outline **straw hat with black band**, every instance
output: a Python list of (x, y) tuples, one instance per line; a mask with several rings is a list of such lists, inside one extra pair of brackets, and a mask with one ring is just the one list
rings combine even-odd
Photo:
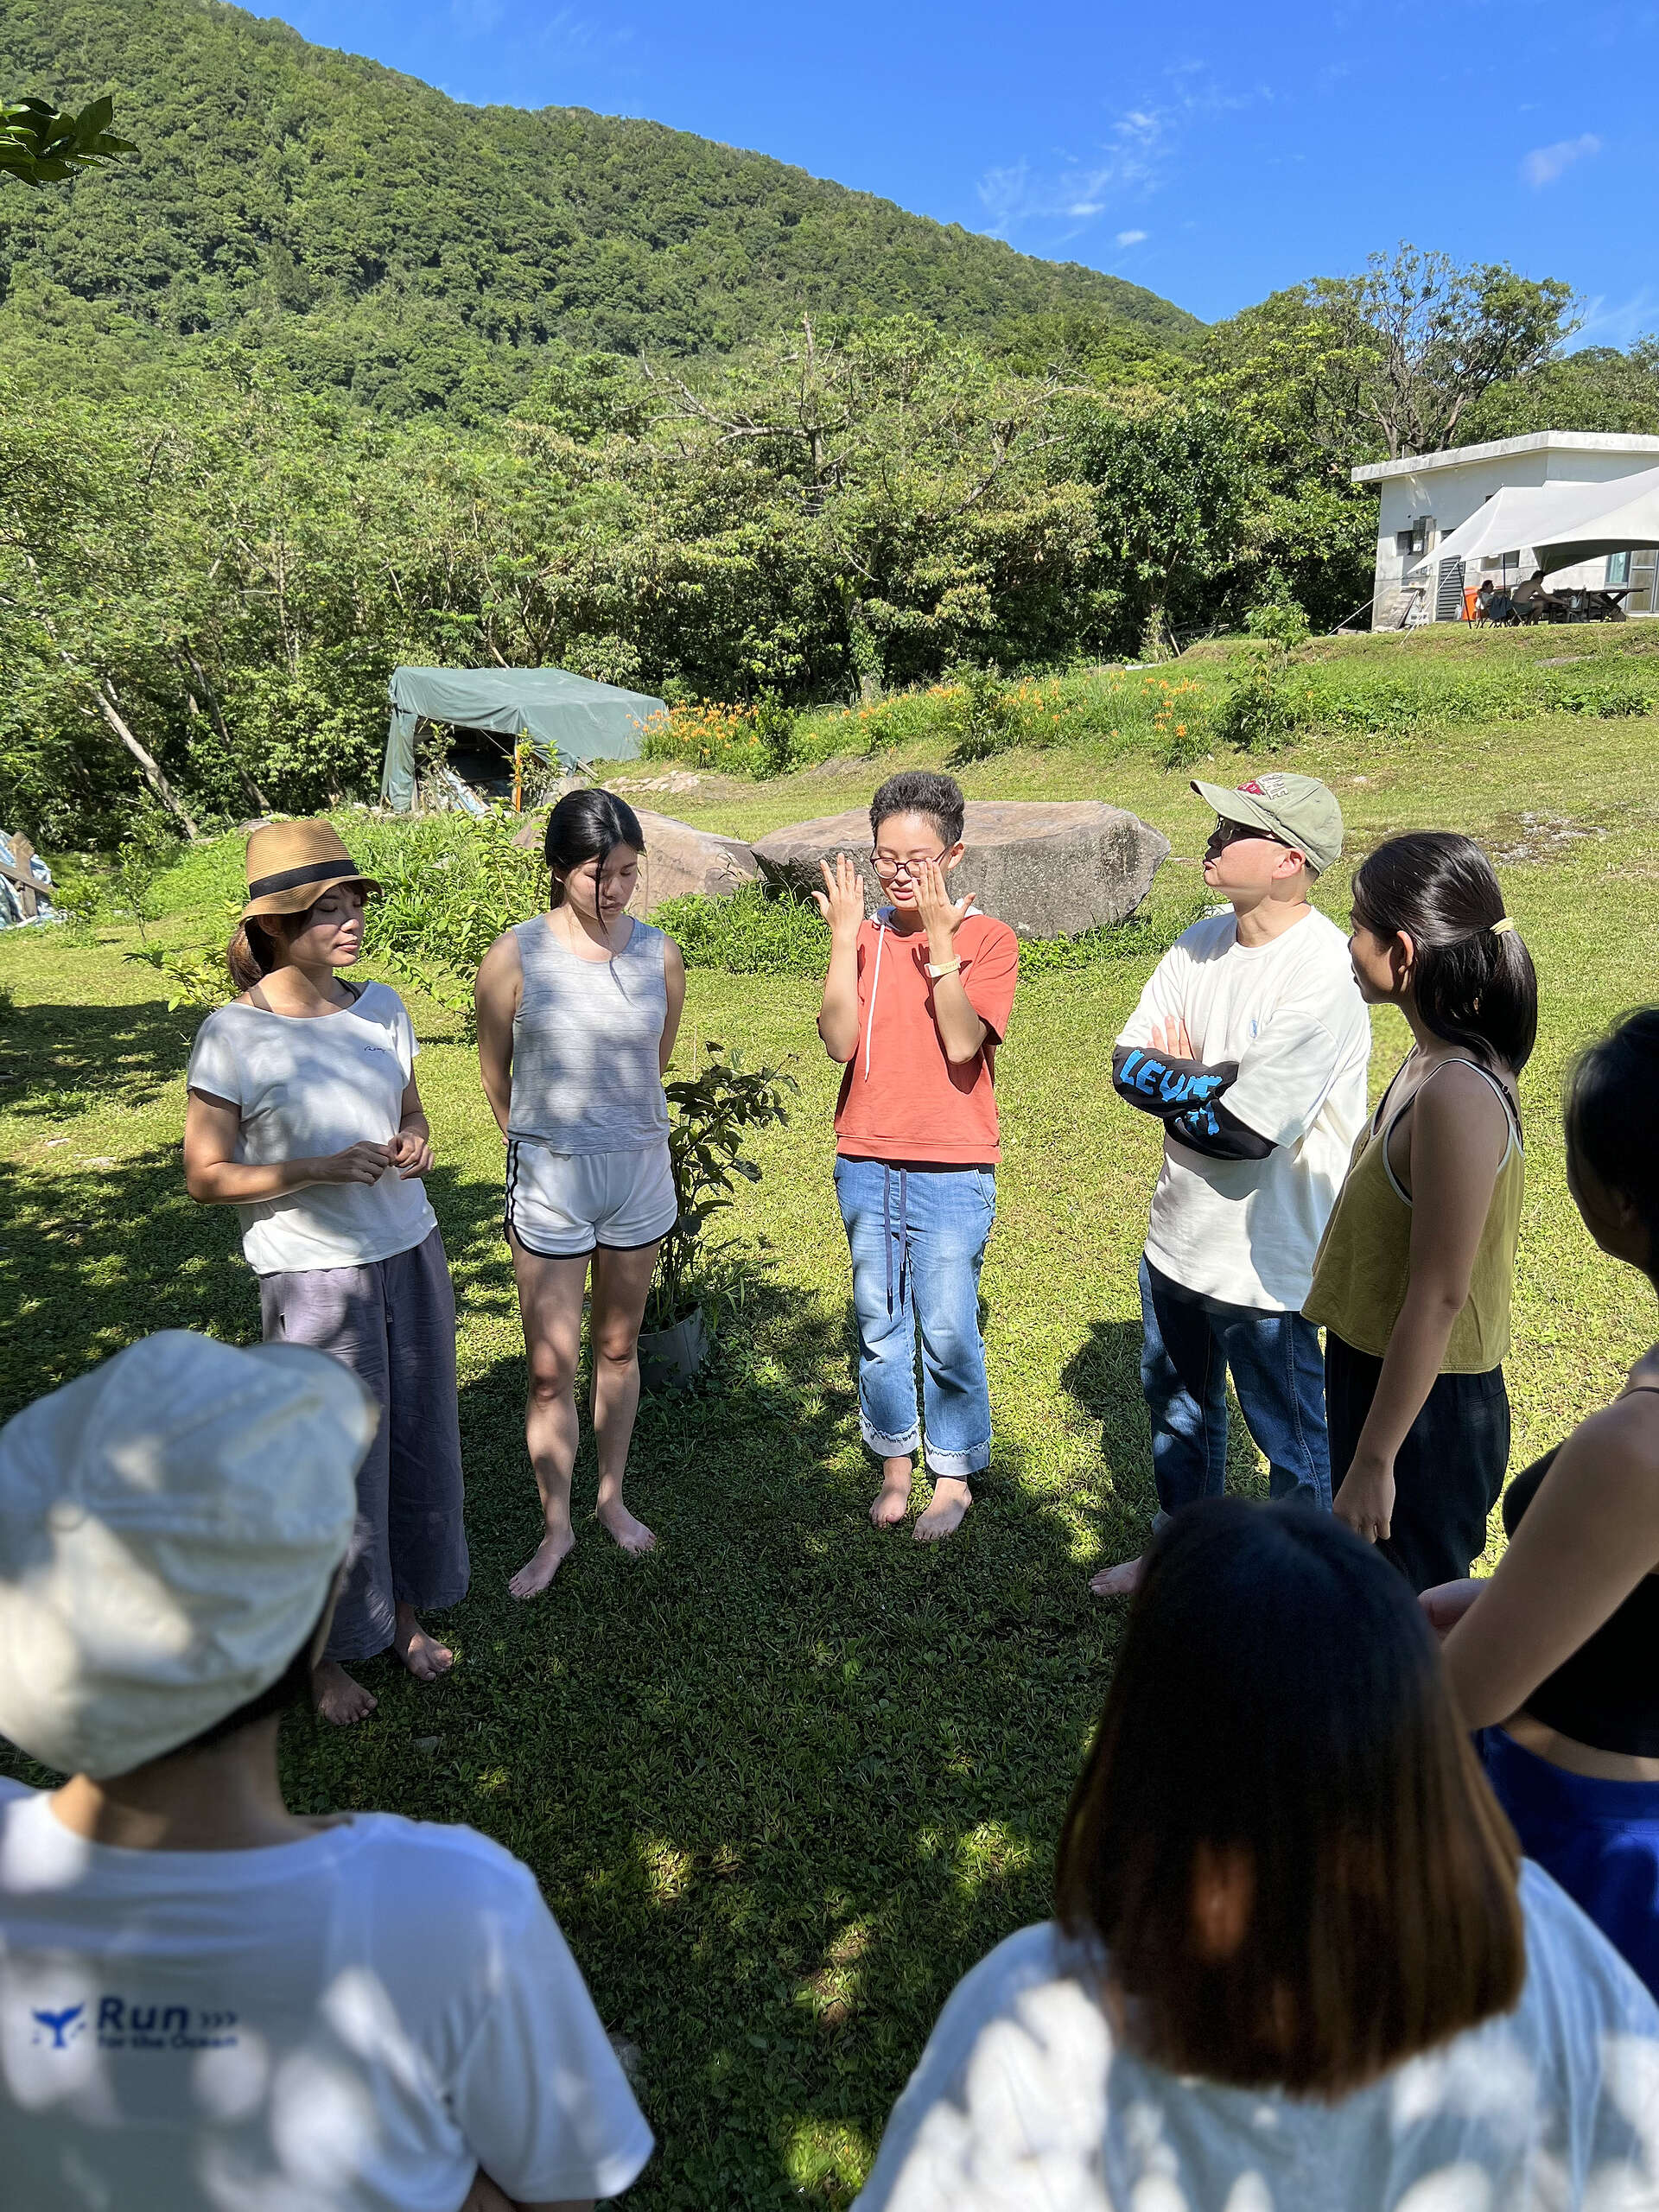
[(251, 833), (246, 850), (247, 899), (240, 919), (298, 914), (308, 910), (326, 892), (344, 885), (355, 885), (366, 893), (378, 892), (380, 884), (359, 871), (332, 825), (324, 820), (299, 820), (267, 824)]

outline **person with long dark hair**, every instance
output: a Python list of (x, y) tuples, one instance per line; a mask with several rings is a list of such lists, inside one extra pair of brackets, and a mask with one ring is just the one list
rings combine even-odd
[(1407, 2204), (1577, 2207), (1654, 2202), (1654, 2079), (1659, 2069), (1659, 2011), (1624, 1963), (1545, 1872), (1524, 1862), (1464, 1731), (1432, 1633), (1403, 1580), (1336, 1519), (1292, 1500), (1264, 1505), (1220, 1497), (1192, 1503), (1154, 1537), (1097, 1730), (1061, 1830), (1054, 1920), (1012, 1935), (957, 1984), (890, 2120), (857, 2212), (988, 2212), (1014, 2205), (1109, 2212), (1145, 2204), (1210, 2212), (1393, 2212)]
[(188, 1065), (183, 1169), (193, 1199), (238, 1206), (245, 1256), (257, 1275), (264, 1339), (311, 1345), (349, 1366), (380, 1402), (384, 1418), (358, 1476), (359, 1516), (345, 1586), (312, 1685), (317, 1710), (340, 1726), (364, 1719), (377, 1699), (345, 1669), (391, 1648), (415, 1681), (430, 1681), (450, 1669), (453, 1653), (423, 1630), (418, 1613), (457, 1604), (468, 1587), (456, 1378), (454, 1296), (441, 1233), (423, 1184), (434, 1156), (412, 1064), (419, 1050), (406, 1007), (388, 985), (345, 981), (361, 950), (365, 899), (380, 887), (359, 870), (329, 823), (303, 820), (264, 826), (247, 842), (248, 899), (226, 955), (240, 997), (209, 1015), (198, 1032)]
[(1402, 1013), (1414, 1041), (1359, 1140), (1319, 1248), (1305, 1315), (1325, 1326), (1326, 1403), (1337, 1515), (1382, 1550), (1419, 1590), (1465, 1575), (1480, 1553), (1507, 1468), (1511, 1421), (1501, 1363), (1509, 1347), (1511, 1291), (1525, 1179), (1517, 1080), (1533, 1049), (1538, 1020), (1535, 973), (1489, 861), (1469, 837), (1433, 831), (1392, 838), (1368, 856), (1353, 879), (1351, 959), (1363, 997)]
[[(1529, 1854), (1548, 1869), (1659, 1994), (1659, 1346), (1636, 1366), (1619, 1397), (1510, 1483), (1503, 1504), (1509, 1545), (1490, 1581), (1460, 1580), (1424, 1593), (1425, 1610), (1448, 1635), (1445, 1658), (1465, 1719), (1478, 1730), (1488, 1774)], [(1565, 1115), (1568, 1185), (1594, 1243), (1659, 1288), (1659, 1007), (1628, 1014), (1580, 1058), (1569, 1085)]]
[(480, 1067), (485, 1092), (507, 1146), (505, 1230), (515, 1268), (529, 1363), (526, 1439), (543, 1507), (543, 1534), (535, 1553), (508, 1584), (512, 1595), (524, 1599), (546, 1588), (575, 1542), (569, 1495), (579, 1431), (575, 1395), (584, 1296), (591, 1273), (592, 1411), (600, 1465), (596, 1517), (627, 1553), (653, 1549), (654, 1534), (626, 1507), (622, 1487), (639, 1394), (638, 1340), (659, 1245), (677, 1217), (664, 1082), (684, 1002), (685, 965), (672, 938), (628, 914), (645, 842), (638, 817), (621, 798), (601, 789), (569, 792), (550, 812), (543, 846), (551, 879), (550, 909), (503, 933), (484, 957), (475, 987)]

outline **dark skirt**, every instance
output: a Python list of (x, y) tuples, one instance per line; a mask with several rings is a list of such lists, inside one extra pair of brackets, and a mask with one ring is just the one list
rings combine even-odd
[[(1376, 1548), (1408, 1577), (1416, 1592), (1465, 1577), (1486, 1547), (1489, 1516), (1502, 1491), (1510, 1454), (1511, 1417), (1501, 1367), (1482, 1374), (1440, 1375), (1395, 1459), (1395, 1497), (1389, 1538)], [(1326, 1331), (1325, 1390), (1332, 1488), (1338, 1491), (1352, 1459), (1376, 1392), (1383, 1363)]]
[(374, 1656), (391, 1645), (397, 1600), (425, 1611), (455, 1605), (467, 1592), (469, 1576), (459, 1433), (454, 1293), (440, 1232), (435, 1225), (421, 1246), (362, 1266), (268, 1274), (259, 1279), (264, 1339), (303, 1344), (331, 1355), (352, 1370), (380, 1402), (381, 1423), (357, 1477), (358, 1514), (326, 1656), (346, 1664)]

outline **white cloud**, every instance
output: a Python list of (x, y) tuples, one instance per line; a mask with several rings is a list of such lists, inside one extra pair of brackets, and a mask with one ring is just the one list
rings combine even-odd
[(1601, 151), (1601, 141), (1595, 135), (1586, 133), (1574, 139), (1560, 141), (1529, 151), (1520, 164), (1520, 172), (1525, 181), (1539, 189), (1558, 180), (1567, 169), (1580, 159), (1592, 156)]
[[(1171, 70), (1166, 81), (1169, 97), (1127, 107), (1117, 114), (1089, 156), (1061, 154), (1058, 166), (1036, 168), (1027, 160), (987, 170), (976, 187), (990, 234), (1007, 238), (1018, 229), (1032, 226), (1065, 226), (1057, 237), (1051, 228), (1041, 248), (1051, 252), (1096, 219), (1128, 213), (1124, 203), (1143, 200), (1164, 187), (1177, 165), (1187, 130), (1198, 120), (1272, 97), (1263, 87), (1243, 95), (1225, 92), (1207, 79), (1197, 63)], [(1137, 227), (1117, 235), (1120, 247), (1141, 243), (1149, 234)]]
[(1651, 286), (1643, 285), (1622, 300), (1614, 301), (1603, 295), (1594, 296), (1583, 305), (1583, 321), (1571, 342), (1571, 351), (1590, 346), (1612, 346), (1623, 349), (1659, 327), (1659, 293)]
[(1036, 221), (1088, 222), (1103, 213), (1113, 200), (1154, 185), (1166, 151), (1170, 124), (1169, 111), (1132, 108), (1116, 118), (1096, 162), (1086, 165), (1072, 158), (1056, 172), (1035, 173), (1027, 161), (988, 170), (977, 183), (977, 195), (989, 219), (991, 234), (1007, 237), (1015, 226)]

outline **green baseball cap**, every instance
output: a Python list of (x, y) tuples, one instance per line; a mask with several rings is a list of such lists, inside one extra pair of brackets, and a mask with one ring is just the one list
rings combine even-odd
[(1224, 819), (1256, 829), (1300, 850), (1315, 869), (1322, 872), (1339, 859), (1344, 833), (1340, 809), (1333, 792), (1317, 778), (1282, 772), (1269, 772), (1234, 790), (1194, 779), (1191, 786)]

